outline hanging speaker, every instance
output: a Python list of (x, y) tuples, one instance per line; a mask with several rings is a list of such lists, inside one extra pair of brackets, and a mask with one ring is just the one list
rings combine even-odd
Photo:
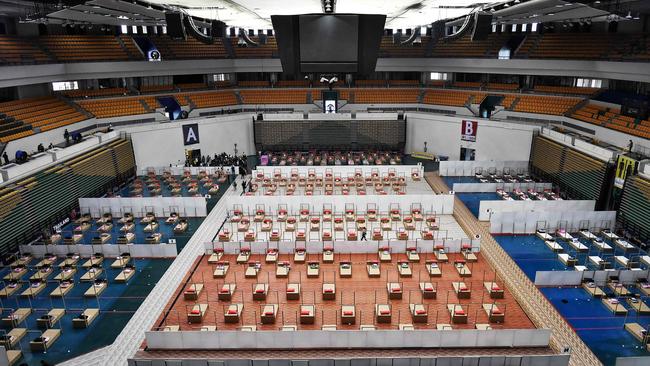
[(223, 38), (225, 35), (226, 28), (226, 24), (224, 22), (217, 20), (212, 20), (211, 27), (211, 34), (213, 38)]
[(186, 38), (185, 29), (183, 23), (183, 14), (178, 12), (167, 12), (165, 14), (167, 31), (167, 35), (174, 39), (181, 39), (185, 40)]
[(475, 15), (474, 29), (471, 37), (472, 41), (479, 40), (486, 40), (491, 32), (492, 22), (492, 14), (485, 12), (477, 12)]

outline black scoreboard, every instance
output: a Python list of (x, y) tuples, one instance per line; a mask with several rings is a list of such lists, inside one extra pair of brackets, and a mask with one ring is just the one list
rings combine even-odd
[(257, 150), (301, 150), (318, 149), (322, 150), (333, 149), (373, 149), (402, 150), (405, 144), (406, 134), (406, 121), (402, 120), (287, 120), (283, 121), (265, 120), (255, 120), (254, 125), (254, 138)]

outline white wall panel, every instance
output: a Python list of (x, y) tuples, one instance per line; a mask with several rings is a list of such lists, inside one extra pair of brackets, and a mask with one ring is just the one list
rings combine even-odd
[(508, 161), (510, 160), (498, 161), (493, 160), (489, 161), (480, 160), (474, 161), (466, 161), (452, 160), (448, 161), (441, 161), (439, 167), (439, 176), (474, 176), (478, 169), (484, 172), (495, 170), (501, 172), (505, 169), (509, 169), (513, 172), (521, 171), (526, 172), (528, 171), (528, 160)]
[(498, 212), (519, 212), (542, 211), (593, 211), (595, 207), (595, 200), (569, 200), (523, 201), (511, 200), (513, 201), (501, 200), (491, 200), (489, 201), (481, 201), (479, 208), (479, 221), (490, 221), (491, 216)]
[(560, 228), (565, 229), (570, 232), (576, 232), (581, 229), (586, 228), (594, 231), (602, 229), (613, 228), (616, 220), (616, 211), (580, 211), (566, 210), (558, 209), (560, 210), (538, 211), (524, 211), (496, 212), (491, 215), (490, 219), (490, 229), (491, 233), (500, 234), (532, 234), (539, 228), (544, 228), (549, 231), (555, 231)]
[[(123, 129), (130, 134), (133, 142), (136, 161), (136, 165), (141, 169), (152, 166), (165, 166), (183, 164), (185, 160), (185, 149), (200, 149), (203, 155), (211, 155), (224, 152), (234, 154), (234, 144), (237, 144), (238, 154), (254, 155), (253, 133), (252, 114), (242, 113), (234, 115), (201, 118), (164, 124), (149, 124), (145, 126), (133, 126)], [(182, 131), (181, 125), (197, 123), (199, 127), (199, 144), (185, 146)]]
[(365, 211), (369, 204), (373, 204), (379, 212), (386, 212), (397, 205), (402, 212), (409, 211), (413, 205), (419, 205), (424, 214), (433, 213), (440, 215), (453, 215), (454, 195), (416, 195), (356, 196), (352, 197), (348, 196), (238, 196), (228, 197), (227, 206), (228, 210), (232, 210), (237, 205), (246, 213), (254, 214), (257, 208), (263, 206), (267, 214), (276, 214), (281, 204), (285, 205), (289, 212), (299, 212), (301, 205), (309, 205), (310, 211), (316, 214), (321, 213), (325, 204), (330, 205), (334, 213), (343, 213), (347, 205), (354, 205), (356, 211), (360, 212)]
[(378, 330), (374, 331), (340, 330), (335, 332), (318, 330), (285, 332), (275, 331), (244, 332), (238, 331), (224, 331), (212, 332), (190, 331), (168, 332), (152, 331), (146, 332), (147, 345), (151, 349), (204, 349), (208, 350), (221, 349), (264, 349), (281, 348), (292, 349), (315, 348), (426, 348), (449, 347), (547, 347), (550, 337), (550, 331), (542, 329), (520, 329), (500, 330), (405, 331)]
[(143, 217), (148, 212), (153, 211), (156, 216), (163, 217), (168, 215), (172, 212), (176, 212), (182, 217), (203, 217), (207, 215), (206, 198), (202, 197), (116, 197), (112, 198), (79, 198), (79, 203), (81, 214), (89, 213), (94, 217), (100, 217), (104, 213), (109, 212), (116, 217), (120, 217), (125, 213), (131, 213), (136, 217)]

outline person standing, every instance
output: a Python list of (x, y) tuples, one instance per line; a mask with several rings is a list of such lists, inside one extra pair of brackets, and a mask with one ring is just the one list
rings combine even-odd
[(247, 184), (245, 180), (243, 180), (242, 185), (242, 193), (246, 193), (246, 186)]
[(362, 230), (361, 239), (359, 240), (363, 241), (367, 241), (367, 236), (366, 238), (367, 232), (367, 231), (365, 227)]
[(68, 129), (65, 129), (64, 133), (63, 135), (66, 142), (66, 146), (69, 146), (70, 133), (69, 133)]
[(4, 161), (4, 165), (9, 164), (9, 159), (6, 151), (5, 151), (2, 156)]

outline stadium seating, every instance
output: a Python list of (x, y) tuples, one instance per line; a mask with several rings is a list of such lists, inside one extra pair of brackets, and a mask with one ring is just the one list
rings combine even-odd
[(586, 104), (571, 114), (571, 117), (582, 121), (616, 130), (632, 135), (645, 138), (650, 138), (650, 121), (642, 120), (638, 120), (632, 117), (626, 116), (620, 114), (620, 109), (616, 108), (610, 108), (593, 104)]
[(393, 43), (393, 36), (383, 36), (381, 41), (379, 53), (379, 57), (397, 57), (405, 58), (424, 57), (426, 52), (426, 48), (430, 40), (430, 37), (421, 37), (421, 43), (417, 43), (406, 45), (402, 45), (399, 43)]
[(417, 103), (420, 90), (418, 89), (354, 89), (355, 99), (355, 103), (363, 104), (376, 103)]
[(517, 84), (505, 83), (491, 83), (491, 82), (486, 84), (486, 88), (489, 90), (496, 90), (511, 91), (515, 91), (519, 89), (519, 85)]
[(444, 87), (447, 83), (447, 81), (445, 80), (429, 80), (426, 85), (430, 87)]
[(646, 239), (650, 237), (650, 222), (647, 217), (650, 217), (650, 181), (639, 175), (629, 176), (626, 179), (625, 185), (619, 209), (619, 220), (635, 235)]
[(611, 118), (613, 113), (609, 111), (608, 108), (592, 104), (586, 104), (572, 113), (571, 117), (579, 120), (597, 125), (602, 125), (606, 123)]
[(38, 43), (28, 39), (9, 36), (0, 36), (0, 65), (28, 64), (39, 63), (44, 63), (51, 62), (51, 58), (38, 47)]
[(309, 80), (281, 80), (276, 83), (276, 86), (281, 87), (309, 87)]
[(574, 149), (557, 143), (537, 135), (533, 140), (531, 156), (531, 163), (533, 172), (541, 177), (558, 185), (574, 199), (598, 200), (604, 187), (604, 182), (607, 169), (607, 163), (593, 158)]
[(132, 58), (130, 58), (126, 48), (121, 45), (117, 37), (111, 36), (91, 36), (69, 35), (59, 35), (55, 36), (45, 36), (40, 38), (41, 44), (55, 56), (58, 61), (71, 62), (83, 62), (120, 61), (128, 61)]
[(563, 115), (580, 101), (580, 99), (575, 98), (550, 97), (530, 95), (522, 95), (519, 99), (513, 110), (519, 112), (546, 114), (555, 115)]
[(270, 87), (270, 82), (268, 81), (247, 81), (243, 80), (238, 82), (238, 86), (241, 87), (262, 87), (260, 88)]
[(251, 37), (251, 40), (258, 43), (257, 47), (250, 46), (242, 47), (238, 47), (238, 38), (230, 38), (230, 41), (235, 54), (235, 58), (267, 58), (278, 57), (277, 52), (277, 46), (276, 42), (275, 37), (267, 37), (266, 44), (260, 44), (259, 37)]
[(52, 97), (39, 97), (19, 100), (0, 104), (0, 113), (12, 118), (17, 123), (9, 124), (0, 124), (0, 141), (5, 142), (24, 137), (34, 133), (33, 129), (37, 128), (44, 131), (74, 123), (87, 119), (85, 115), (63, 101)]
[(208, 88), (208, 85), (205, 83), (198, 82), (200, 83), (179, 83), (175, 85), (179, 88), (179, 89), (183, 91), (187, 90), (206, 89)]
[[(423, 104), (431, 104), (451, 106), (461, 107), (470, 101), (470, 97), (479, 96), (485, 94), (479, 93), (461, 91), (439, 90), (427, 90), (423, 98)], [(473, 98), (474, 101), (480, 98)]]
[(238, 104), (237, 98), (234, 92), (228, 91), (210, 91), (212, 92), (198, 93), (188, 94), (184, 96), (190, 103), (194, 104), (196, 108), (204, 108), (225, 106), (230, 105), (234, 105)]
[(156, 46), (161, 55), (162, 60), (193, 59), (219, 59), (228, 58), (228, 54), (223, 44), (221, 39), (216, 39), (213, 44), (204, 44), (191, 37), (187, 37), (186, 41), (180, 40), (174, 40), (164, 34), (159, 36), (149, 38)]
[(517, 53), (516, 57), (559, 59), (600, 59), (607, 58), (609, 52), (624, 41), (624, 37), (605, 33), (600, 34), (596, 33), (547, 33), (545, 34), (529, 34)]
[(457, 88), (472, 89), (477, 89), (481, 88), (482, 84), (482, 82), (470, 82), (460, 81), (456, 81), (451, 85)]
[(389, 80), (389, 82), (388, 83), (390, 87), (418, 87), (419, 85), (419, 80)]
[(95, 97), (116, 96), (123, 96), (128, 94), (128, 89), (124, 88), (101, 88), (99, 89), (80, 89), (61, 92), (61, 94), (67, 97), (72, 98), (91, 98)]
[(587, 96), (592, 95), (596, 93), (602, 89), (596, 88), (570, 87), (562, 86), (555, 86), (539, 85), (534, 86), (534, 91), (542, 93), (556, 94), (579, 95), (583, 95)]
[(244, 90), (240, 91), (240, 95), (242, 98), (244, 104), (304, 104), (308, 103), (308, 96), (311, 92), (308, 90), (282, 89), (277, 89), (273, 90)]
[(139, 60), (144, 58), (144, 55), (135, 42), (133, 38), (127, 35), (120, 35), (118, 38), (123, 45), (127, 52), (130, 58), (134, 60)]
[(142, 114), (147, 113), (147, 111), (142, 103), (142, 98), (138, 97), (128, 97), (128, 98), (93, 100), (89, 100), (79, 101), (78, 104), (83, 108), (98, 118), (106, 118)]
[(385, 80), (356, 80), (354, 84), (358, 87), (386, 87), (387, 85), (387, 81)]
[(466, 35), (450, 40), (442, 40), (435, 44), (432, 49), (431, 57), (468, 57), (472, 58), (495, 57), (509, 36), (502, 34), (490, 34), (487, 39), (478, 41), (472, 41), (470, 35)]
[(105, 192), (107, 188), (117, 185), (119, 179), (135, 173), (135, 162), (131, 142), (127, 140), (120, 139), (107, 145), (90, 151), (43, 172), (16, 182), (14, 186), (4, 188), (0, 190), (0, 231), (2, 235), (0, 239), (0, 250), (7, 251), (10, 246), (23, 243), (24, 238), (41, 233), (42, 227), (51, 225), (52, 217), (59, 216), (63, 217), (69, 213), (70, 208), (77, 204), (79, 197), (87, 197), (92, 196), (99, 192)]
[(139, 90), (143, 93), (155, 93), (172, 91), (174, 90), (174, 86), (169, 84), (165, 85), (142, 85)]

